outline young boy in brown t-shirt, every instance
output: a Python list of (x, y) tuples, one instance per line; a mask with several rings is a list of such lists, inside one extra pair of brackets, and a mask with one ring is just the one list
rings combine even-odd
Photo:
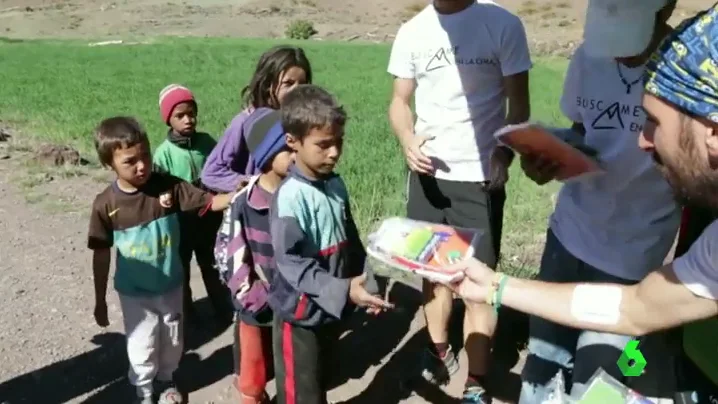
[(227, 207), (232, 195), (211, 195), (174, 176), (153, 172), (150, 145), (145, 131), (135, 119), (128, 117), (114, 117), (102, 121), (95, 133), (95, 147), (101, 164), (113, 168), (117, 179), (94, 199), (89, 226), (88, 247), (93, 250), (93, 270), (95, 289), (95, 320), (100, 327), (108, 326), (106, 292), (111, 259), (110, 248), (116, 247), (114, 286), (119, 295), (127, 341), (127, 349), (130, 365), (129, 380), (137, 389), (137, 402), (143, 404), (154, 403), (155, 390), (159, 393), (159, 404), (182, 403), (182, 397), (172, 380), (182, 355), (183, 268), (179, 254), (180, 231), (178, 216), (179, 212), (200, 209), (218, 211)]

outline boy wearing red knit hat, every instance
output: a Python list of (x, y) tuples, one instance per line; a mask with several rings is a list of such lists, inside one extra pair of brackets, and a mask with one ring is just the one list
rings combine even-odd
[[(161, 118), (169, 127), (167, 138), (155, 151), (153, 161), (156, 170), (171, 174), (209, 192), (201, 183), (200, 174), (207, 158), (217, 143), (209, 134), (196, 131), (198, 110), (198, 106), (192, 92), (186, 87), (176, 84), (170, 84), (160, 92), (159, 103)], [(191, 237), (182, 237), (180, 243), (180, 256), (185, 271), (184, 308), (187, 317), (196, 319), (192, 305), (193, 301), (190, 285), (190, 264), (193, 253), (199, 267), (207, 293), (220, 326), (228, 324), (231, 319), (232, 311), (227, 288), (222, 284), (214, 267), (214, 241), (222, 219), (221, 215), (209, 213), (200, 218), (196, 211), (182, 216), (180, 222), (182, 236), (191, 234)]]

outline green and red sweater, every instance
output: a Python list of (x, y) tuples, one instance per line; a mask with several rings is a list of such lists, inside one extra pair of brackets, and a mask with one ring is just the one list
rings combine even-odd
[(190, 136), (184, 136), (178, 135), (170, 130), (166, 139), (157, 148), (154, 153), (153, 159), (153, 163), (157, 171), (164, 172), (171, 174), (197, 186), (200, 186), (200, 176), (205, 162), (217, 143), (209, 134), (201, 132), (197, 132)]

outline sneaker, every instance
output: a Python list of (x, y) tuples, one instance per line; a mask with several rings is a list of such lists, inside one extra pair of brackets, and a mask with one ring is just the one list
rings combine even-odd
[(450, 347), (443, 358), (440, 358), (431, 351), (427, 349), (424, 354), (421, 374), (423, 378), (432, 383), (440, 385), (448, 384), (450, 377), (456, 373), (459, 369), (459, 363)]
[(179, 391), (173, 381), (167, 382), (161, 381), (157, 381), (157, 387), (158, 385), (157, 391), (161, 391), (160, 392), (158, 400), (158, 404), (184, 404), (183, 395)]
[(135, 390), (136, 398), (132, 403), (139, 404), (155, 404), (153, 391), (154, 393), (153, 384), (148, 385), (138, 386), (134, 388)]
[(472, 387), (467, 387), (463, 394), (461, 401), (461, 404), (491, 404), (491, 399), (483, 388), (479, 386), (474, 386)]
[(133, 402), (136, 404), (155, 404), (154, 400), (153, 399), (151, 396), (146, 396), (148, 397), (137, 397), (135, 401)]

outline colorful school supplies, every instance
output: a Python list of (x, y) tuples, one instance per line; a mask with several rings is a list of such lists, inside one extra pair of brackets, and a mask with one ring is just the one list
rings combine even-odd
[(460, 229), (445, 225), (412, 220), (398, 217), (393, 217), (383, 221), (378, 230), (370, 235), (367, 251), (370, 256), (393, 269), (401, 272), (385, 271), (384, 275), (393, 278), (405, 278), (407, 274), (415, 274), (435, 282), (450, 283), (461, 278), (461, 273), (453, 272), (447, 267), (473, 255), (478, 236), (476, 232), (468, 229)]

